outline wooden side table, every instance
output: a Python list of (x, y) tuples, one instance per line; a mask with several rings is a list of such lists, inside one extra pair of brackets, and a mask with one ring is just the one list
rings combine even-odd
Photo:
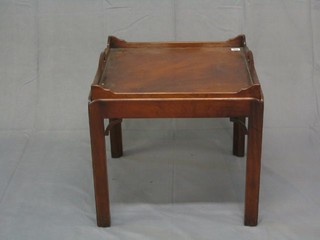
[[(244, 156), (245, 135), (248, 134), (245, 197), (244, 224), (251, 226), (257, 225), (258, 214), (263, 116), (263, 95), (254, 66), (252, 53), (246, 45), (245, 36), (241, 35), (233, 39), (223, 42), (127, 42), (112, 36), (108, 38), (107, 48), (101, 53), (97, 72), (91, 88), (89, 99), (89, 118), (96, 206), (97, 225), (103, 227), (110, 226), (110, 216), (105, 135), (110, 135), (112, 157), (119, 157), (123, 155), (122, 144), (121, 122), (123, 118), (202, 118), (225, 117), (230, 118), (234, 123), (233, 154), (237, 156)], [(104, 126), (104, 119), (109, 119), (108, 127)], [(248, 118), (248, 129), (246, 125), (246, 118)]]

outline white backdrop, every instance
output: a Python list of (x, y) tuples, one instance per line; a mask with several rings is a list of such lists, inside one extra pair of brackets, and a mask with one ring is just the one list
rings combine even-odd
[[(246, 239), (250, 238), (277, 239), (319, 239), (320, 205), (320, 152), (319, 148), (320, 140), (320, 0), (272, 0), (268, 1), (250, 0), (165, 0), (161, 1), (149, 0), (78, 0), (45, 0), (41, 1), (23, 0), (10, 1), (0, 0), (0, 239), (97, 239), (109, 237), (113, 239), (214, 239)], [(256, 68), (265, 94), (265, 119), (260, 214), (259, 226), (255, 228), (242, 227), (244, 159), (231, 156), (231, 125), (226, 119), (178, 120), (125, 120), (124, 125), (125, 156), (119, 160), (109, 158), (109, 164), (113, 227), (109, 229), (96, 229), (90, 157), (87, 111), (87, 95), (97, 67), (99, 53), (105, 48), (107, 35), (114, 35), (129, 41), (208, 41), (225, 40), (241, 33), (246, 34), (248, 46), (254, 53)]]

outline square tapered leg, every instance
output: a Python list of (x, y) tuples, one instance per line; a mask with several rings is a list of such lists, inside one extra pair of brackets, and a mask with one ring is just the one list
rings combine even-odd
[(90, 130), (91, 144), (92, 156), (93, 172), (95, 195), (96, 208), (97, 220), (97, 225), (100, 227), (105, 227), (110, 226), (110, 213), (109, 202), (108, 179), (107, 170), (105, 141), (104, 126), (104, 120), (101, 111), (99, 103), (95, 102), (89, 103), (89, 120)]
[(247, 226), (256, 226), (258, 222), (258, 216), (259, 194), (260, 179), (261, 159), (262, 138), (263, 118), (263, 102), (258, 101), (252, 103), (252, 109), (251, 113), (249, 117), (248, 130), (248, 138), (246, 172), (245, 202), (245, 209), (244, 224)]

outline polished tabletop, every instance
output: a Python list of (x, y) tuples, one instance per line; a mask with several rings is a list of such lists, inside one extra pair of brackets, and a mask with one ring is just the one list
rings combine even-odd
[(256, 96), (260, 99), (259, 92), (259, 83), (255, 82), (254, 68), (250, 67), (248, 49), (245, 45), (244, 40), (239, 37), (229, 42), (221, 43), (217, 42), (197, 43), (130, 43), (112, 38), (103, 56), (103, 63), (100, 64), (98, 71), (98, 78), (93, 85), (94, 90), (93, 95), (94, 98), (120, 98), (171, 97), (199, 97), (226, 96), (230, 97), (235, 96)]
[(150, 92), (158, 93), (173, 92), (180, 93), (185, 92), (189, 93), (198, 92), (237, 92), (248, 87), (252, 84), (242, 48), (235, 48), (225, 47), (221, 48), (207, 47), (200, 47), (198, 48), (119, 48), (111, 49), (106, 65), (106, 69), (102, 77), (101, 83), (105, 87), (116, 93), (145, 93)]

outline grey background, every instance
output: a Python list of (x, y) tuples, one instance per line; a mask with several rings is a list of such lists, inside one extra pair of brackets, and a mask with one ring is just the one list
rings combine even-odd
[[(165, 0), (161, 1), (143, 0), (132, 1), (126, 0), (32, 1), (24, 0), (10, 1), (0, 0), (0, 239), (250, 239), (318, 239), (320, 235), (320, 174), (320, 109), (319, 105), (320, 77), (320, 0), (272, 0), (268, 1), (248, 0), (200, 1)], [(245, 159), (231, 156), (232, 130), (228, 119), (188, 119), (124, 120), (124, 158), (111, 159), (108, 151), (112, 225), (111, 229), (96, 228), (87, 113), (87, 95), (97, 67), (99, 53), (105, 48), (107, 35), (114, 35), (129, 41), (205, 41), (225, 40), (241, 33), (246, 34), (248, 46), (254, 53), (256, 68), (265, 94), (265, 115), (261, 186), (260, 215), (258, 228), (242, 227)]]

